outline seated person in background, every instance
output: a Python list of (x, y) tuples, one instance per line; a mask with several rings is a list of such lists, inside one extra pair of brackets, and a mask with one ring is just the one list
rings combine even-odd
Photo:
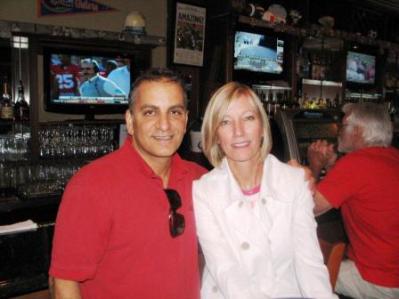
[(206, 262), (202, 283), (201, 295), (203, 299), (212, 298), (247, 299), (300, 297), (317, 298), (337, 298), (332, 292), (316, 233), (316, 224), (313, 214), (314, 204), (302, 170), (296, 169), (277, 160), (273, 155), (269, 154), (272, 140), (267, 116), (258, 97), (248, 86), (232, 82), (221, 87), (212, 97), (206, 110), (202, 130), (202, 141), (204, 152), (210, 162), (216, 168), (193, 183), (194, 209), (199, 240)]
[[(370, 298), (399, 298), (399, 150), (390, 146), (393, 134), (393, 129), (387, 109), (381, 105), (370, 103), (348, 104), (343, 107), (344, 116), (338, 138), (338, 151), (348, 154), (338, 160), (317, 187), (315, 195), (315, 214), (321, 214), (333, 208), (340, 208), (347, 235), (350, 243), (348, 247), (348, 259), (342, 262), (336, 286), (336, 292), (343, 295), (361, 299)], [(336, 160), (336, 155), (332, 146), (325, 141), (320, 140), (310, 145), (308, 152), (308, 159), (312, 172), (317, 178), (323, 168), (330, 168)]]
[(81, 96), (96, 97), (129, 96), (112, 81), (100, 75), (99, 72), (100, 68), (96, 60), (90, 58), (86, 58), (81, 61), (81, 65), (82, 77), (83, 82), (80, 86), (80, 92)]

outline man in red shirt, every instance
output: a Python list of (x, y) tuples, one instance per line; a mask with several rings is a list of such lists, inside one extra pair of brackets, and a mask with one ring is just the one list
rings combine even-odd
[(335, 292), (354, 298), (399, 298), (399, 150), (390, 146), (393, 135), (393, 129), (387, 109), (381, 105), (370, 103), (346, 104), (342, 109), (345, 113), (338, 139), (338, 151), (348, 153), (335, 163), (336, 157), (332, 146), (325, 141), (317, 141), (308, 148), (308, 161), (313, 172), (317, 178), (323, 168), (331, 168), (323, 180), (318, 184), (315, 196), (315, 214), (321, 214), (333, 208), (340, 208), (349, 242), (347, 255), (349, 259), (342, 261)]
[(68, 298), (123, 299), (127, 298), (160, 299), (199, 299), (199, 287), (198, 252), (192, 202), (192, 181), (200, 177), (206, 170), (193, 163), (182, 160), (176, 153), (185, 133), (188, 114), (186, 108), (186, 96), (180, 80), (170, 70), (156, 69), (146, 73), (135, 82), (129, 108), (125, 115), (127, 128), (130, 137), (120, 149), (82, 168), (69, 182), (63, 196), (56, 223), (51, 265), (49, 272), (54, 281), (53, 292), (56, 298)]

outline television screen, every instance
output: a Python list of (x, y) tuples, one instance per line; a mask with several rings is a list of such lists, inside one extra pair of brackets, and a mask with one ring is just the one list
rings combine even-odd
[(375, 77), (376, 57), (373, 55), (366, 54), (350, 51), (349, 50), (347, 54), (346, 75), (346, 81), (350, 82), (362, 84), (375, 84)]
[(124, 113), (127, 107), (130, 90), (132, 83), (140, 74), (150, 66), (152, 53), (145, 48), (141, 49), (109, 48), (100, 49), (92, 48), (78, 48), (73, 45), (61, 44), (62, 45), (47, 46), (43, 47), (43, 53), (44, 107), (46, 111), (65, 114), (83, 114), (88, 119), (92, 119), (97, 114), (107, 114)]
[(50, 60), (49, 69), (45, 71), (50, 73), (49, 79), (50, 93), (50, 101), (56, 104), (66, 104), (70, 103), (79, 104), (114, 104), (127, 105), (131, 82), (130, 73), (130, 59), (116, 56), (104, 56), (77, 54), (70, 54), (54, 52), (50, 54)]
[(273, 74), (280, 74), (283, 72), (284, 52), (284, 40), (277, 37), (257, 33), (253, 33), (241, 31), (237, 31), (235, 34), (234, 51), (234, 70), (244, 70), (254, 72), (259, 72)]

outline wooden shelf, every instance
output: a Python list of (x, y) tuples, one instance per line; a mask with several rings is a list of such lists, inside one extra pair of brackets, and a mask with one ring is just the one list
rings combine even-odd
[(19, 28), (19, 32), (23, 35), (38, 35), (59, 38), (65, 38), (81, 40), (91, 40), (112, 41), (125, 42), (130, 44), (152, 46), (154, 47), (159, 46), (163, 46), (167, 43), (165, 37), (146, 35), (133, 35), (123, 31), (119, 32), (100, 30), (85, 29), (72, 27), (48, 25), (40, 24), (11, 21), (6, 21), (2, 20), (0, 23), (0, 38), (11, 38), (13, 33), (12, 29)]

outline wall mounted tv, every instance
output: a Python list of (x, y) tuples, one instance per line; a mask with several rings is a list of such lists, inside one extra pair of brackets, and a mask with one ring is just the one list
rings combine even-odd
[(132, 82), (139, 74), (143, 70), (148, 67), (149, 61), (144, 53), (105, 52), (98, 50), (87, 50), (64, 48), (48, 47), (43, 49), (43, 61), (45, 110), (51, 112), (71, 114), (84, 114), (88, 118), (93, 118), (95, 114), (103, 114), (122, 113), (126, 110), (128, 103), (128, 98)]
[(252, 72), (256, 72), (274, 74), (278, 75), (283, 73), (284, 67), (284, 40), (276, 36), (242, 31), (235, 31), (234, 54), (234, 70), (243, 70)]
[(376, 56), (374, 55), (367, 54), (351, 51), (347, 51), (346, 72), (346, 82), (366, 85), (370, 85), (375, 83), (376, 69)]

